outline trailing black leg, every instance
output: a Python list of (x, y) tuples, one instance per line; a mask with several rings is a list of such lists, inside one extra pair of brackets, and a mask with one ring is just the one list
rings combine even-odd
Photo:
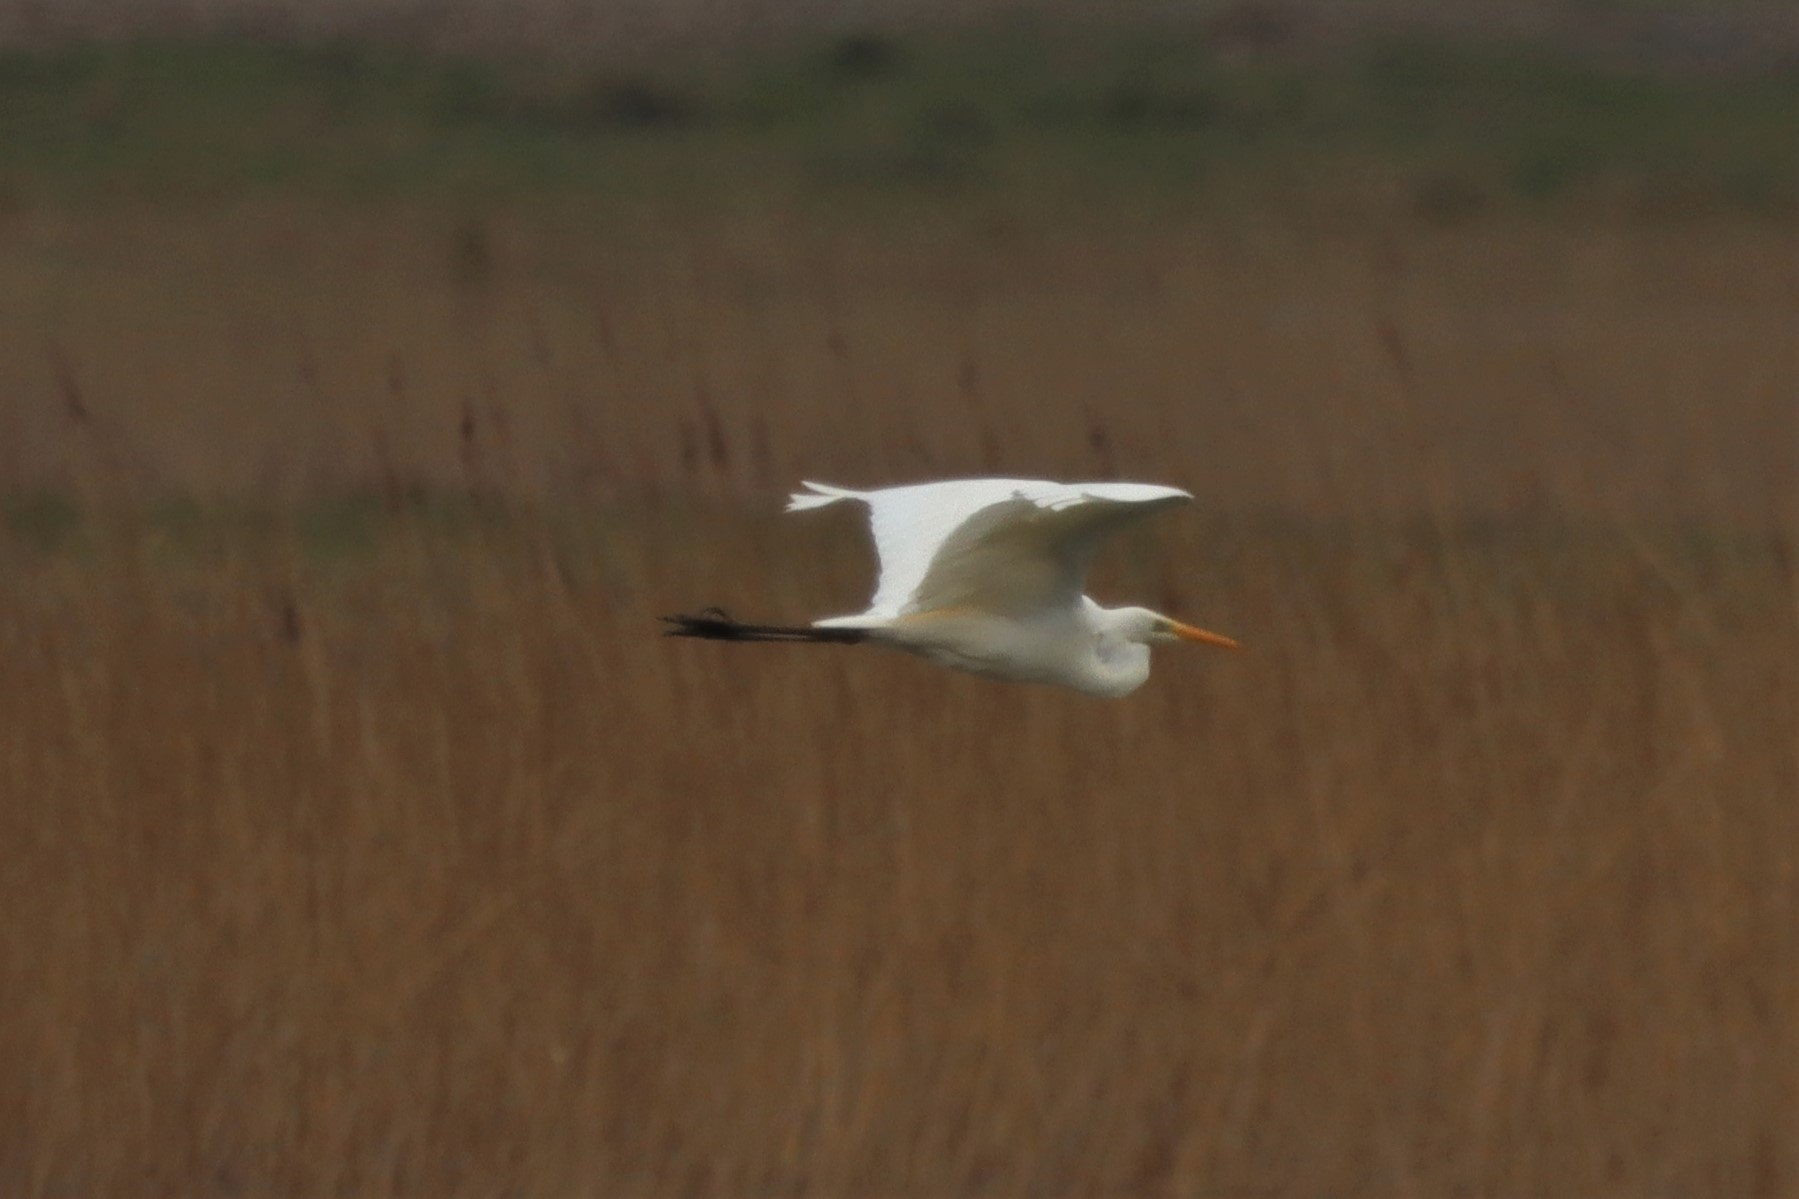
[(780, 626), (747, 624), (736, 621), (718, 608), (708, 608), (699, 614), (667, 616), (660, 618), (671, 627), (664, 630), (665, 635), (722, 641), (747, 642), (789, 642), (855, 644), (866, 639), (866, 631), (858, 629), (818, 628), (807, 626)]

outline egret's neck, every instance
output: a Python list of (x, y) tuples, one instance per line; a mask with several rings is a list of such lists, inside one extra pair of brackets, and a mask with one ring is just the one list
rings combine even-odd
[(1092, 656), (1087, 672), (1086, 690), (1107, 697), (1120, 697), (1135, 691), (1147, 681), (1150, 671), (1150, 648), (1138, 637), (1136, 609), (1106, 609), (1086, 598), (1085, 605), (1089, 622), (1094, 631)]

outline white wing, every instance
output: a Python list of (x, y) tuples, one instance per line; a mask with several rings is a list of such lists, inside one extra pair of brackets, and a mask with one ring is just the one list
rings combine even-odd
[(1078, 602), (1087, 568), (1103, 537), (1121, 524), (1191, 498), (1188, 492), (1169, 487), (1129, 483), (1068, 484), (1016, 479), (971, 479), (862, 491), (805, 483), (812, 493), (792, 496), (789, 512), (855, 499), (869, 505), (871, 530), (881, 566), (879, 582), (867, 615), (889, 617), (965, 603), (1013, 613)]

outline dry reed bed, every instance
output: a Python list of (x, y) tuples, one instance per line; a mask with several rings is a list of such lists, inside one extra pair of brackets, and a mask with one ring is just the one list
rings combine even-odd
[[(193, 223), (74, 213), (0, 243), (0, 465), (10, 488), (64, 488), (88, 517), (59, 551), (32, 550), (29, 520), (0, 545), (0, 1062), (0, 1190), (8, 1194), (1705, 1194), (1784, 1195), (1794, 1188), (1795, 661), (1789, 332), (1795, 295), (1784, 230), (1484, 224), (1452, 231), (1305, 221), (1053, 236), (1023, 217), (876, 239), (747, 219), (606, 229), (565, 214), (469, 221), (412, 212), (325, 219), (265, 205)], [(657, 640), (656, 612), (712, 602), (783, 619), (849, 607), (867, 568), (850, 519), (774, 520), (770, 497), (802, 472), (850, 482), (988, 468), (1188, 482), (1206, 503), (1116, 547), (1096, 591), (1143, 598), (1241, 637), (1242, 655), (1164, 654), (1148, 689), (1120, 705), (952, 676), (874, 652), (762, 653)], [(257, 497), (287, 523), (144, 520), (130, 502), (165, 490)], [(322, 530), (310, 503), (349, 488), (383, 500)], [(449, 488), (483, 497), (458, 517), (433, 498)]]
[(355, 489), (464, 489), (562, 504), (650, 494), (774, 498), (802, 474), (857, 482), (979, 472), (1174, 478), (1217, 507), (1302, 512), (1330, 518), (1539, 510), (1760, 526), (1792, 518), (1794, 351), (1799, 299), (1792, 230), (1766, 223), (1490, 219), (1452, 230), (1423, 227), (1379, 205), (1316, 208), (1294, 199), (1295, 211), (1181, 220), (1034, 212), (1022, 205), (905, 221), (803, 221), (776, 208), (729, 214), (674, 203), (657, 217), (630, 210), (559, 211), (549, 204), (481, 218), (414, 208), (339, 211), (263, 201), (207, 213), (27, 215), (0, 252), (0, 477), (8, 485), (307, 499)]
[(378, 556), (315, 563), (280, 535), (199, 561), (163, 562), (128, 527), (90, 564), (12, 555), (0, 614), (4, 984), (0, 1183), (9, 1194), (1301, 1194), (1786, 1193), (1792, 1185), (1795, 639), (1790, 542), (1300, 528), (1180, 519), (1109, 560), (1102, 589), (1153, 594), (1244, 638), (1242, 655), (1165, 654), (1149, 689), (1121, 705), (962, 678), (873, 652), (748, 652), (656, 640), (647, 617), (664, 605), (729, 598), (784, 615), (832, 607), (860, 586), (851, 529), (638, 513), (579, 545), (524, 531), (457, 538), (400, 520)]

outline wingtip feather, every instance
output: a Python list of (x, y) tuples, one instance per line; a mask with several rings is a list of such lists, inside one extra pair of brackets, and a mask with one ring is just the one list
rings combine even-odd
[(790, 495), (786, 510), (790, 513), (814, 509), (847, 499), (858, 498), (859, 493), (846, 489), (809, 481), (804, 481), (801, 486), (812, 489), (808, 492), (797, 492)]

